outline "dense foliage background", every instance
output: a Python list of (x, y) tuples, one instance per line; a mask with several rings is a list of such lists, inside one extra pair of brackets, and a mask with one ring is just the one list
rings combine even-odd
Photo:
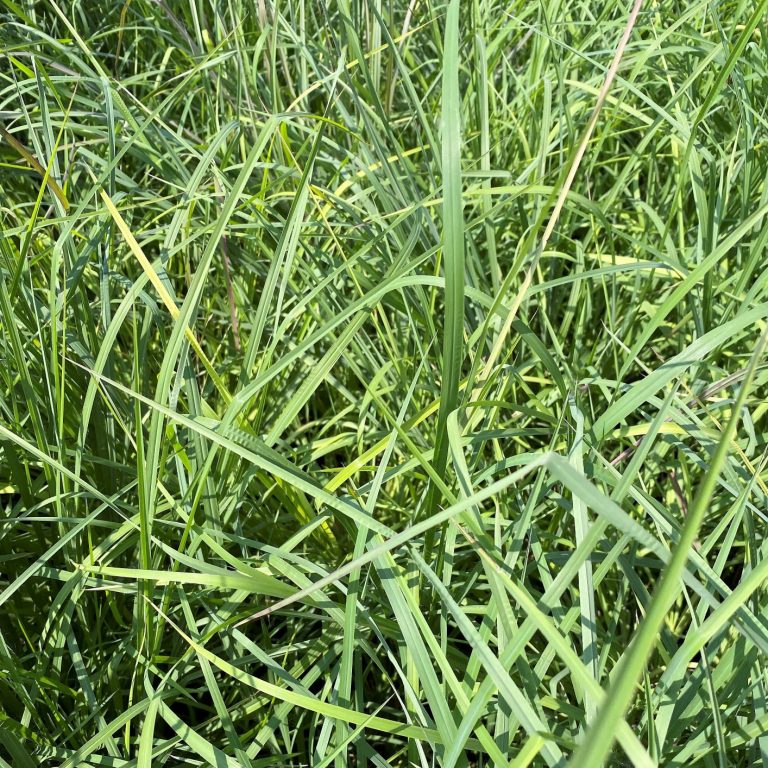
[(760, 355), (768, 308), (767, 0), (621, 3), (553, 0), (120, 0), (1, 0), (0, 13), (0, 763), (5, 766), (514, 766), (768, 766), (766, 462), (768, 370)]

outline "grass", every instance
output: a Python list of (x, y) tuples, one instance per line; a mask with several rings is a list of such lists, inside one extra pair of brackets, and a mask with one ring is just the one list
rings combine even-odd
[(128, 0), (122, 3), (1, 0), (0, 16), (0, 766), (147, 768), (151, 766), (441, 766), (683, 766), (768, 768), (768, 504), (768, 256), (768, 26), (768, 0), (608, 3), (465, 0), (254, 0)]

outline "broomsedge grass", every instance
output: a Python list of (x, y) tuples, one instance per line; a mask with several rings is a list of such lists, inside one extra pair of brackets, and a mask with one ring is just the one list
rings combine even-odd
[(684, 766), (768, 768), (768, 569), (767, 504), (768, 174), (768, 1), (585, 3), (466, 0), (255, 0), (130, 0), (124, 3), (1, 0), (0, 25), (0, 766), (147, 768), (151, 766), (441, 766)]

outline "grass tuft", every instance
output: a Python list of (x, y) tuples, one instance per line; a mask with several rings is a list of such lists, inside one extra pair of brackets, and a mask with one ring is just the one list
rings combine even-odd
[(768, 536), (768, 363), (768, 152), (768, 0), (632, 4), (506, 0), (255, 0), (130, 0), (126, 2), (2, 0), (0, 18), (0, 768), (147, 768), (151, 766), (471, 768), (678, 766), (768, 768)]

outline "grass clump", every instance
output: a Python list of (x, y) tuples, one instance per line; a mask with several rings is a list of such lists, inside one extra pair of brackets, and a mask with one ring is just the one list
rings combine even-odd
[(767, 0), (646, 4), (460, 1), (136, 0), (120, 3), (5, 0), (0, 6), (0, 356), (0, 766), (514, 766), (768, 766), (766, 536), (766, 217)]

